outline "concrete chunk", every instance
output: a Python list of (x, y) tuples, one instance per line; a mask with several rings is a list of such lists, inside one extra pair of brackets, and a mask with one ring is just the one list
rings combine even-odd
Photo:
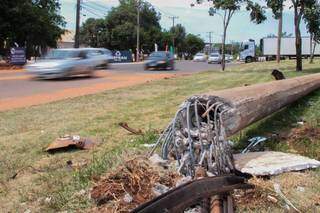
[(293, 154), (278, 152), (266, 151), (268, 152), (254, 152), (242, 154), (238, 154), (234, 155), (236, 169), (244, 173), (247, 173), (256, 176), (262, 176), (275, 175), (291, 171), (298, 171), (307, 169), (320, 167), (320, 163), (319, 161), (302, 156)]

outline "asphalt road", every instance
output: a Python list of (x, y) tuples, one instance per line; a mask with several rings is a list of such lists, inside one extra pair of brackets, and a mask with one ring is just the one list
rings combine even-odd
[(45, 103), (70, 97), (74, 97), (87, 94), (91, 94), (106, 90), (129, 86), (167, 77), (171, 77), (176, 76), (195, 73), (203, 71), (213, 70), (219, 70), (221, 65), (213, 64), (209, 64), (202, 62), (178, 61), (176, 64), (176, 69), (173, 71), (144, 71), (142, 63), (138, 64), (111, 64), (107, 70), (102, 70), (98, 71), (96, 77), (91, 78), (85, 77), (77, 77), (61, 80), (36, 80), (23, 71), (18, 72), (14, 71), (0, 71), (0, 110), (5, 110), (20, 107)]

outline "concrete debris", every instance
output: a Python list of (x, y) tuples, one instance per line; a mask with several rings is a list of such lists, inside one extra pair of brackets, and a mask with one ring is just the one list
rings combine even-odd
[(319, 161), (302, 156), (293, 154), (278, 152), (267, 151), (265, 152), (254, 152), (243, 154), (235, 154), (234, 156), (236, 169), (244, 173), (250, 174), (256, 176), (264, 176), (275, 175), (286, 172), (293, 171), (297, 171), (320, 167), (320, 163)]
[(82, 137), (75, 135), (76, 136), (72, 136), (66, 135), (66, 136), (56, 139), (55, 141), (50, 144), (49, 145), (46, 149), (47, 152), (51, 152), (59, 150), (75, 148), (88, 150), (89, 149), (93, 148), (95, 146), (95, 142), (86, 138), (80, 138)]
[(151, 144), (143, 144), (142, 146), (147, 148), (151, 148), (155, 146), (157, 144), (153, 143)]
[(81, 190), (75, 193), (74, 196), (79, 197), (85, 196), (86, 194), (86, 190), (82, 189)]
[(133, 197), (128, 193), (127, 192), (124, 196), (123, 201), (126, 203), (131, 203), (133, 201)]
[(280, 188), (280, 184), (275, 183), (274, 185), (274, 189), (278, 196), (282, 198), (286, 204), (297, 212), (301, 213), (299, 212), (302, 212), (296, 208), (290, 201), (291, 200), (288, 200), (282, 192)]
[(274, 196), (268, 195), (267, 198), (267, 200), (273, 203), (277, 203), (278, 201)]
[(186, 176), (184, 177), (180, 178), (182, 179), (177, 180), (176, 184), (176, 188), (177, 187), (186, 183), (192, 181), (192, 177), (190, 176)]
[(203, 208), (202, 210), (201, 206), (197, 205), (199, 206), (197, 206), (194, 208), (190, 208), (184, 211), (184, 213), (199, 213), (203, 212)]
[(31, 210), (29, 209), (27, 209), (23, 212), (26, 213), (31, 213)]
[(168, 165), (168, 160), (166, 160), (162, 159), (159, 155), (155, 153), (156, 154), (153, 154), (150, 158), (149, 156), (149, 161), (154, 165), (158, 166), (167, 167)]
[(51, 197), (47, 197), (44, 199), (44, 203), (49, 204), (51, 203), (52, 198)]
[(301, 192), (305, 192), (305, 188), (300, 186), (298, 186), (297, 189), (297, 191)]
[(170, 188), (164, 185), (159, 183), (155, 183), (154, 187), (152, 189), (153, 194), (156, 196), (160, 196), (160, 195), (165, 193), (170, 190)]

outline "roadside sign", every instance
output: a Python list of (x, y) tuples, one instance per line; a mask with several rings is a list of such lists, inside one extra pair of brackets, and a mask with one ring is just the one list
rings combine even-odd
[(10, 63), (13, 65), (24, 65), (26, 62), (26, 53), (25, 48), (19, 47), (14, 47), (10, 49)]
[(111, 62), (116, 63), (125, 63), (132, 62), (132, 55), (131, 51), (112, 51), (113, 55), (113, 61)]

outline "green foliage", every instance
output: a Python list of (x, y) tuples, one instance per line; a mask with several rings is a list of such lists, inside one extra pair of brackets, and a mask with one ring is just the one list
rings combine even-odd
[[(83, 43), (93, 47), (106, 47), (111, 49), (126, 50), (130, 49), (135, 50), (136, 49), (137, 25), (137, 2), (134, 0), (121, 0), (119, 6), (113, 8), (105, 18), (106, 19), (88, 19), (81, 27), (80, 41)], [(142, 45), (141, 48), (146, 52), (152, 51), (154, 47), (154, 43), (157, 43), (161, 37), (161, 29), (159, 21), (161, 17), (159, 13), (157, 13), (153, 6), (149, 3), (145, 1), (141, 1), (139, 6), (140, 14), (140, 40)]]
[(196, 36), (192, 34), (188, 34), (185, 39), (184, 46), (185, 44), (185, 51), (187, 58), (191, 59), (191, 57), (204, 48), (205, 44), (203, 40), (197, 36)]
[(283, 4), (285, 0), (266, 0), (267, 4), (268, 7), (271, 8), (272, 11), (275, 19), (279, 19), (280, 16), (282, 16), (283, 6)]
[(180, 55), (184, 48), (184, 43), (186, 35), (186, 31), (184, 27), (180, 24), (177, 24), (177, 25), (171, 28), (170, 31), (172, 37), (174, 37), (175, 43), (176, 52)]
[(105, 43), (108, 43), (109, 39), (109, 32), (105, 23), (105, 19), (98, 19), (90, 18), (86, 20), (86, 21), (82, 26), (80, 30), (80, 43), (84, 43), (92, 47), (104, 46)]
[(320, 4), (319, 2), (315, 0), (310, 0), (312, 1), (309, 1), (306, 8), (305, 7), (304, 19), (308, 30), (310, 34), (312, 34), (314, 41), (318, 43), (320, 42)]
[(11, 47), (15, 42), (21, 46), (26, 46), (28, 56), (36, 54), (40, 48), (55, 47), (58, 39), (65, 30), (61, 28), (65, 26), (64, 18), (59, 14), (60, 6), (59, 2), (54, 0), (2, 0), (0, 6), (0, 50), (5, 51), (5, 49)]

